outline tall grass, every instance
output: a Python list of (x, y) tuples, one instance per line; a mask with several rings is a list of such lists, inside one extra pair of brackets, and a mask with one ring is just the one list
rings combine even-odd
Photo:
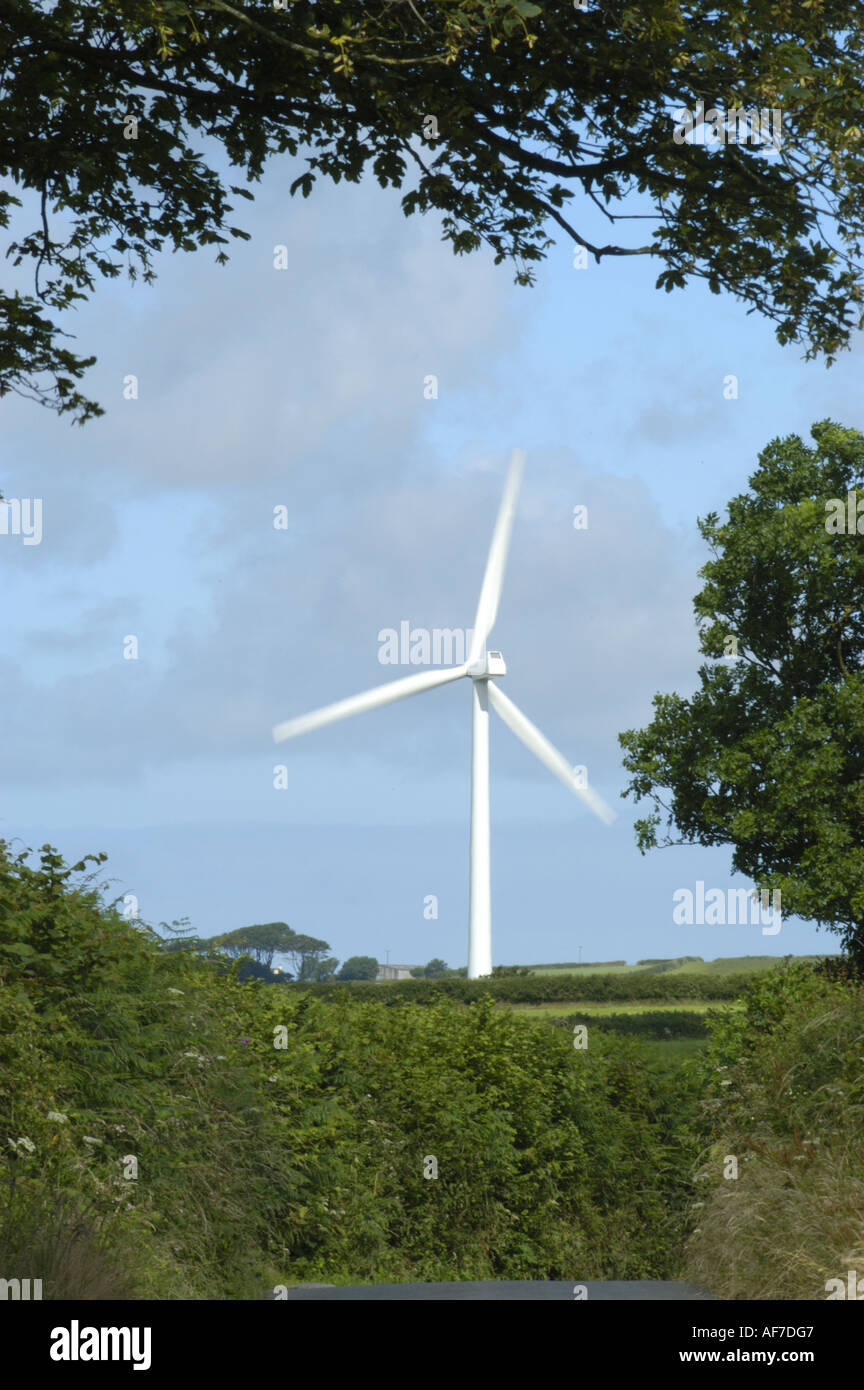
[[(710, 1082), (706, 1104), (710, 1143), (700, 1170), (701, 1202), (695, 1209), (696, 1226), (686, 1248), (685, 1274), (723, 1299), (826, 1299), (826, 1284), (855, 1268), (864, 1277), (864, 988), (860, 983), (828, 979), (816, 970), (800, 965), (774, 972), (750, 988), (744, 1012), (716, 1019), (709, 1049)], [(731, 1172), (728, 1156), (738, 1158), (738, 1177), (724, 1177), (724, 1166)]]

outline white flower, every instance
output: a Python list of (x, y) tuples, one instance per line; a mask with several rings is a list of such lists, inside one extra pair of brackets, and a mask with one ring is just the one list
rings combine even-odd
[(98, 1145), (102, 1143), (101, 1139), (95, 1137), (84, 1135), (82, 1137), (84, 1142), (91, 1144), (96, 1144)]
[(68, 1115), (55, 1111), (49, 1111), (46, 1117), (49, 1121), (60, 1123), (64, 1123), (68, 1122)]
[(166, 992), (176, 995), (183, 995), (184, 991), (171, 987), (169, 987)]
[(31, 1153), (35, 1151), (35, 1144), (27, 1137), (22, 1137), (15, 1141), (8, 1137), (8, 1142), (17, 1154), (19, 1147), (23, 1147), (26, 1151)]

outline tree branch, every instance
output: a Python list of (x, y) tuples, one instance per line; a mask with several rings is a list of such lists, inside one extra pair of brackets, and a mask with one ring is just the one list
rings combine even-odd
[(622, 248), (613, 246), (597, 247), (580, 235), (559, 213), (556, 209), (538, 196), (534, 194), (534, 201), (541, 207), (579, 244), (583, 246), (593, 254), (598, 263), (604, 255), (618, 255), (622, 256), (652, 254), (659, 254), (658, 248), (652, 245), (636, 248)]

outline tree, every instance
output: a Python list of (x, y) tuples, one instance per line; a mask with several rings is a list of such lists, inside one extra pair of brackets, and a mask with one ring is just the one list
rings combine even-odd
[(312, 959), (307, 968), (306, 973), (300, 976), (305, 981), (321, 982), (330, 980), (336, 977), (336, 973), (339, 962), (337, 957), (327, 957), (320, 959)]
[(263, 963), (255, 960), (248, 956), (241, 959), (237, 971), (237, 979), (242, 982), (252, 979), (260, 980), (268, 984), (284, 983), (291, 977), (275, 970)]
[(338, 959), (326, 956), (331, 948), (327, 942), (305, 935), (293, 934), (293, 941), (283, 949), (291, 961), (297, 981), (307, 982), (330, 977), (338, 964)]
[(428, 962), (426, 966), (417, 968), (411, 972), (413, 978), (441, 978), (451, 973), (445, 961), (439, 958), (434, 958)]
[[(153, 279), (155, 253), (212, 246), (223, 264), (230, 239), (248, 235), (231, 220), (234, 198), (252, 194), (213, 170), (195, 144), (205, 135), (219, 144), (229, 164), (257, 182), (269, 157), (287, 154), (306, 161), (289, 191), (308, 197), (319, 176), (356, 182), (369, 170), (384, 188), (401, 189), (405, 215), (435, 210), (457, 255), (490, 246), (497, 262), (512, 260), (518, 284), (530, 284), (557, 231), (596, 258), (643, 255), (655, 258), (657, 286), (669, 291), (698, 276), (715, 292), (729, 291), (776, 322), (779, 341), (802, 341), (831, 361), (859, 320), (863, 161), (859, 116), (864, 12), (832, 1), (783, 7), (770, 0), (675, 0), (603, 0), (587, 9), (517, 0), (435, 0), (386, 6), (288, 3), (249, 9), (220, 0), (63, 0), (49, 8), (35, 0), (2, 0), (3, 171), (13, 186), (0, 193), (0, 227), (19, 206), (28, 222), (8, 248), (14, 264), (33, 268), (33, 290), (0, 295), (0, 394), (15, 391), (83, 422), (102, 411), (77, 388), (93, 358), (73, 353), (54, 319), (91, 293), (99, 276)], [(713, 105), (781, 111), (781, 145), (769, 159), (735, 118), (717, 150), (672, 138), (684, 110), (713, 121)], [(602, 245), (586, 236), (584, 213), (601, 211), (616, 240)], [(651, 222), (634, 236), (618, 236), (618, 221)]]
[(180, 938), (163, 940), (162, 949), (168, 952), (173, 952), (184, 950), (197, 954), (207, 954), (212, 948), (212, 941), (206, 938), (202, 938), (195, 935), (189, 935)]
[[(648, 728), (619, 735), (631, 781), (624, 795), (651, 799), (655, 809), (635, 826), (641, 852), (659, 844), (733, 845), (733, 869), (749, 876), (760, 890), (780, 890), (783, 914), (799, 915), (839, 933), (851, 956), (864, 962), (864, 544), (864, 435), (825, 420), (812, 426), (813, 449), (796, 436), (773, 440), (761, 454), (748, 492), (731, 500), (725, 523), (713, 512), (698, 524), (715, 557), (699, 573), (707, 582), (694, 601), (702, 652), (712, 660), (699, 668), (700, 689), (688, 700), (674, 694), (654, 696), (654, 717)], [(838, 529), (841, 498), (845, 528)], [(657, 839), (665, 815), (665, 834)]]
[(378, 963), (376, 959), (370, 956), (354, 956), (344, 961), (337, 978), (344, 981), (355, 980), (373, 980), (377, 978), (378, 968)]
[(250, 956), (259, 964), (264, 965), (270, 972), (274, 954), (291, 954), (297, 949), (295, 944), (302, 939), (283, 921), (249, 926), (212, 938), (212, 944), (235, 958)]

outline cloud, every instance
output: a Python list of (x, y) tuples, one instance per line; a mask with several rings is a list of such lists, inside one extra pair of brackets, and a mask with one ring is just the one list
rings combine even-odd
[[(92, 643), (90, 668), (37, 683), (7, 669), (13, 691), (9, 774), (138, 782), (147, 769), (241, 757), (285, 758), (268, 739), (271, 723), (415, 670), (379, 663), (379, 631), (409, 621), (414, 627), (471, 627), (506, 462), (501, 457), (496, 474), (480, 469), (411, 486), (393, 461), (350, 505), (328, 511), (301, 497), (292, 507), (293, 532), (274, 531), (264, 483), (250, 483), (239, 518), (225, 506), (211, 514), (197, 540), (199, 560), (222, 580), (203, 587), (207, 602), (185, 604), (161, 632), (154, 613), (138, 620), (142, 648), (137, 662), (122, 659), (122, 608), (116, 600), (95, 609), (70, 640), (78, 657), (88, 627)], [(642, 715), (645, 680), (667, 689), (691, 678), (697, 664), (689, 597), (695, 590), (693, 547), (663, 522), (649, 489), (639, 479), (585, 474), (565, 450), (551, 457), (539, 452), (525, 482), (495, 637), (509, 665), (504, 685), (526, 712), (579, 760), (612, 775), (618, 766), (617, 731)], [(318, 757), (338, 757), (371, 746), (383, 765), (404, 765), (406, 750), (429, 775), (438, 770), (454, 706), (438, 693), (330, 729), (318, 739)], [(502, 769), (544, 778), (515, 746), (503, 754)], [(573, 530), (575, 501), (588, 505), (588, 530)], [(65, 643), (48, 639), (58, 663)]]

